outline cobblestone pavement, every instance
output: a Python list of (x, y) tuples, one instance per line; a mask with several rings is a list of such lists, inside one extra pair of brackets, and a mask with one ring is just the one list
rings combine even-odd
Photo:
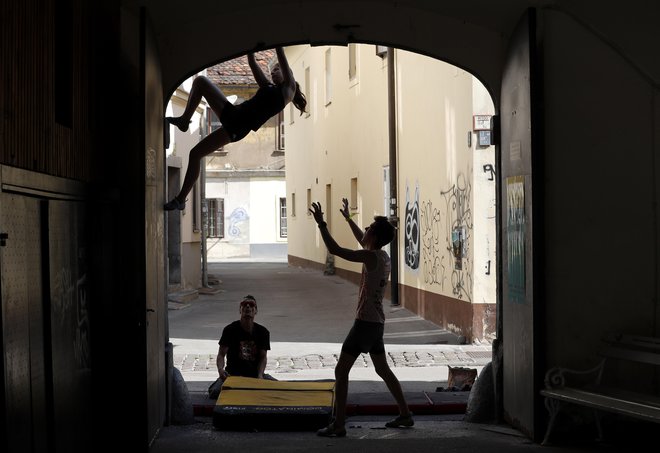
[[(492, 353), (488, 350), (462, 351), (417, 350), (408, 352), (404, 351), (387, 352), (387, 359), (389, 366), (393, 368), (410, 367), (466, 366), (485, 366), (491, 359)], [(319, 355), (315, 353), (301, 356), (283, 356), (269, 357), (267, 372), (287, 373), (294, 373), (300, 370), (307, 370), (334, 369), (338, 358), (338, 354)], [(211, 371), (216, 371), (216, 354), (173, 354), (174, 365), (182, 372)], [(370, 356), (362, 353), (354, 366), (368, 368), (373, 366)]]

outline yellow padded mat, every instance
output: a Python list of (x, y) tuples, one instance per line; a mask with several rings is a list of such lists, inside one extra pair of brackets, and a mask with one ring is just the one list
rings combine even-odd
[(241, 377), (228, 377), (224, 383), (214, 410), (214, 426), (219, 429), (284, 429), (288, 430), (297, 429), (302, 430), (317, 429), (326, 425), (331, 420), (335, 381), (278, 381)]
[(247, 390), (223, 389), (216, 405), (268, 406), (288, 407), (293, 406), (332, 406), (333, 393), (329, 391), (299, 391)]
[(298, 390), (307, 391), (311, 390), (322, 391), (330, 391), (334, 390), (335, 381), (275, 381), (269, 380), (235, 376), (229, 376), (222, 385), (223, 392), (226, 389), (246, 389), (265, 390), (269, 389), (274, 390), (285, 390), (289, 391)]

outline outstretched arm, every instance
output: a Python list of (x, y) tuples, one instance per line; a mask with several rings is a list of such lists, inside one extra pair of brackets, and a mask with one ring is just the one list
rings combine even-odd
[(329, 252), (330, 253), (352, 262), (361, 262), (367, 265), (368, 268), (373, 268), (376, 264), (376, 257), (374, 253), (365, 249), (357, 250), (351, 250), (339, 246), (331, 235), (327, 228), (327, 224), (323, 219), (323, 214), (320, 203), (314, 202), (310, 210), (319, 228), (323, 240)]
[(349, 212), (348, 200), (346, 198), (342, 198), (343, 206), (340, 210), (342, 215), (349, 225), (353, 234), (359, 243), (364, 246), (363, 241), (364, 235), (364, 231), (353, 221)]
[(251, 69), (253, 75), (260, 88), (269, 84), (269, 80), (264, 74), (261, 68), (257, 62), (255, 58), (254, 53), (248, 53), (248, 62)]
[(282, 47), (277, 47), (276, 52), (281, 71), (284, 79), (284, 84), (295, 92), (295, 79), (292, 70), (289, 65), (287, 58)]

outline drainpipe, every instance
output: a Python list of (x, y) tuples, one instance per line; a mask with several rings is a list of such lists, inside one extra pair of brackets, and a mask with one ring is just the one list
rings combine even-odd
[(399, 253), (398, 229), (399, 224), (397, 198), (397, 138), (396, 107), (395, 64), (395, 53), (393, 47), (388, 47), (387, 53), (388, 63), (388, 116), (389, 138), (389, 148), (390, 192), (389, 196), (390, 206), (389, 219), (397, 228), (394, 238), (390, 245), (391, 265), (391, 306), (400, 306), (399, 297)]
[(202, 157), (201, 161), (200, 178), (201, 220), (201, 243), (202, 265), (201, 273), (202, 281), (202, 288), (209, 288), (208, 281), (207, 252), (207, 239), (208, 217), (208, 209), (205, 192), (206, 176), (206, 158)]

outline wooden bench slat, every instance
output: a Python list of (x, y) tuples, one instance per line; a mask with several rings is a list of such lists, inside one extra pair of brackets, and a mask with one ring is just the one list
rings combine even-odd
[(660, 397), (644, 393), (628, 390), (605, 386), (599, 386), (594, 389), (586, 388), (585, 391), (592, 391), (595, 393), (600, 393), (622, 400), (630, 401), (645, 405), (654, 406), (660, 408)]
[(637, 362), (655, 365), (660, 365), (660, 352), (651, 352), (633, 349), (626, 349), (617, 345), (612, 345), (601, 350), (600, 355), (604, 357), (613, 358)]
[(609, 341), (612, 345), (619, 344), (625, 347), (630, 347), (640, 349), (644, 349), (658, 353), (660, 353), (660, 338), (639, 336), (629, 335), (619, 335)]
[(551, 390), (541, 390), (542, 396), (553, 398), (562, 401), (594, 408), (605, 411), (618, 413), (625, 415), (658, 423), (660, 420), (660, 408), (620, 399), (614, 397), (571, 388), (563, 388)]
[[(539, 393), (546, 398), (546, 406), (550, 415), (543, 444), (547, 444), (557, 415), (562, 406), (559, 402), (569, 403), (592, 408), (596, 410), (615, 413), (651, 422), (660, 423), (660, 395), (636, 392), (628, 389), (633, 387), (622, 389), (604, 386), (600, 384), (605, 365), (614, 359), (656, 366), (660, 365), (660, 338), (616, 334), (604, 340), (605, 346), (599, 351), (602, 361), (596, 368), (589, 370), (573, 370), (557, 367), (549, 369), (545, 378), (547, 388)], [(588, 383), (583, 380), (581, 385), (574, 387), (569, 386), (570, 376), (584, 376), (594, 371), (599, 371), (593, 382)], [(603, 435), (600, 418), (595, 417), (600, 439)], [(654, 368), (647, 367), (650, 371), (646, 377), (651, 380)]]

